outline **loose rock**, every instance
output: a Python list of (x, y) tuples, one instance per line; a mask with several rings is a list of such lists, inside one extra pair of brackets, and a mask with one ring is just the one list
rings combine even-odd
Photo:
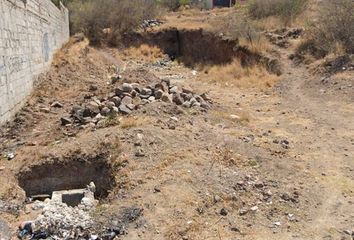
[(130, 93), (133, 89), (132, 85), (127, 83), (123, 83), (122, 88), (123, 92), (125, 92)]
[(125, 105), (123, 104), (122, 103), (119, 107), (119, 111), (124, 114), (131, 114), (132, 111)]
[(182, 105), (183, 103), (183, 99), (179, 93), (174, 93), (173, 96), (173, 102), (177, 104), (178, 105)]
[(171, 96), (167, 93), (163, 93), (162, 97), (161, 95), (161, 100), (164, 102), (172, 103), (172, 101)]
[(51, 107), (56, 108), (63, 108), (63, 104), (59, 103), (61, 102), (56, 101), (52, 103), (51, 106)]
[(68, 125), (72, 123), (72, 120), (70, 118), (66, 117), (62, 117), (61, 120), (61, 124), (64, 126)]
[(123, 98), (121, 102), (122, 105), (125, 105), (132, 104), (132, 98), (128, 96), (127, 96)]
[(144, 157), (145, 155), (144, 150), (142, 148), (138, 148), (135, 154), (136, 157)]
[(161, 99), (164, 94), (164, 91), (160, 89), (159, 88), (156, 92), (155, 90), (155, 98), (157, 99)]
[(223, 207), (220, 211), (220, 215), (225, 216), (229, 215), (228, 214), (228, 211), (224, 208)]
[(107, 107), (103, 107), (105, 108), (102, 108), (101, 113), (104, 117), (105, 116), (110, 115), (108, 114), (112, 111)]

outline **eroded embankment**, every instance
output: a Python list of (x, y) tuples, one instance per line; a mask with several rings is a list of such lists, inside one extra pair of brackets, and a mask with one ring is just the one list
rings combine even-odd
[(153, 32), (136, 33), (131, 35), (126, 35), (123, 40), (124, 47), (137, 47), (143, 44), (147, 44), (151, 46), (156, 46), (169, 55), (171, 59), (176, 59), (188, 67), (220, 65), (231, 63), (235, 58), (238, 59), (243, 67), (248, 67), (256, 65), (262, 65), (271, 73), (279, 75), (281, 74), (281, 70), (279, 62), (275, 59), (271, 59), (260, 54), (250, 51), (246, 46), (240, 46), (238, 40), (216, 35), (214, 33), (206, 31), (202, 29), (194, 30), (189, 30), (172, 28), (161, 31)]

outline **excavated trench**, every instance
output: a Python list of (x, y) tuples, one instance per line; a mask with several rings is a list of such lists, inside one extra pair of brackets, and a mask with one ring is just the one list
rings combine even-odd
[(125, 47), (138, 47), (143, 44), (159, 47), (165, 53), (169, 55), (172, 60), (176, 59), (181, 62), (186, 66), (192, 68), (200, 66), (224, 65), (230, 63), (235, 59), (238, 59), (243, 67), (247, 67), (259, 64), (264, 65), (267, 70), (271, 73), (279, 75), (281, 74), (281, 69), (278, 60), (269, 58), (253, 52), (246, 47), (240, 46), (238, 40), (226, 38), (204, 30), (203, 29), (193, 30), (179, 29), (173, 28), (155, 32), (136, 33), (124, 36), (123, 43)]
[(110, 165), (102, 156), (96, 156), (95, 158), (87, 159), (74, 158), (66, 161), (52, 161), (33, 166), (19, 173), (18, 178), (19, 186), (26, 192), (26, 197), (30, 197), (35, 200), (44, 200), (45, 198), (52, 197), (53, 192), (76, 189), (84, 189), (92, 182), (96, 185), (95, 199), (102, 199), (108, 196), (110, 190), (114, 187), (115, 179), (113, 175), (113, 171)]

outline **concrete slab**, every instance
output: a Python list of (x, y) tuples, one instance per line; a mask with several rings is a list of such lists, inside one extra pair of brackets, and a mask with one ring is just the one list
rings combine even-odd
[(88, 199), (94, 201), (95, 201), (93, 193), (87, 189), (72, 189), (74, 190), (55, 191), (53, 192), (52, 197), (52, 201), (61, 202), (67, 204), (68, 206), (75, 207), (81, 204), (82, 200), (84, 199)]

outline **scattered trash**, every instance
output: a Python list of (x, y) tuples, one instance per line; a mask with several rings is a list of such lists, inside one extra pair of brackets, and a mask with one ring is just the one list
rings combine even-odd
[(44, 239), (48, 239), (46, 238), (50, 237), (49, 233), (43, 230), (37, 230), (39, 231), (35, 231), (30, 239), (33, 240)]
[(8, 153), (7, 155), (7, 159), (10, 161), (14, 159), (15, 158), (15, 154), (11, 152), (12, 153)]
[[(18, 236), (19, 239), (24, 239), (26, 236), (31, 235), (33, 234), (33, 230), (35, 227), (35, 225), (33, 221), (26, 221), (22, 223), (21, 223), (19, 227), (19, 231)], [(31, 238), (32, 240), (32, 237)]]

